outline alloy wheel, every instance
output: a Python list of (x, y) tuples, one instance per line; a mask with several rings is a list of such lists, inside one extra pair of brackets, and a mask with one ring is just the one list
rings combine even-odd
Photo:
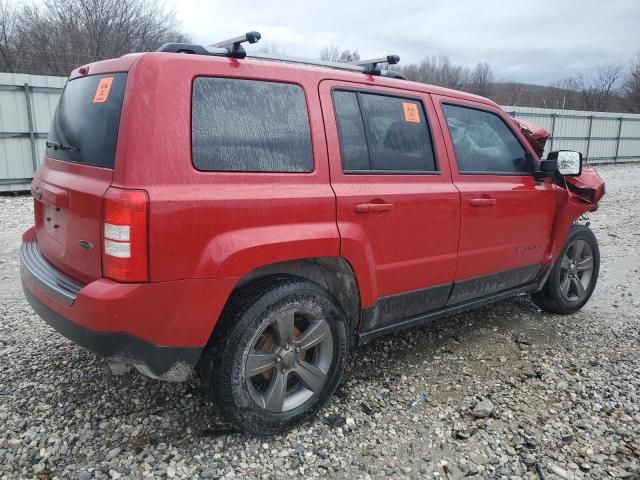
[(333, 334), (326, 319), (316, 317), (310, 312), (300, 308), (287, 308), (277, 314), (256, 338), (246, 358), (245, 369), (246, 384), (252, 400), (261, 408), (270, 412), (279, 413), (291, 410), (303, 404), (313, 397), (319, 395), (324, 388), (333, 359)]
[(594, 265), (593, 254), (591, 247), (584, 239), (576, 239), (566, 250), (562, 258), (560, 268), (560, 291), (565, 300), (572, 302), (579, 302), (587, 296), (593, 272)]

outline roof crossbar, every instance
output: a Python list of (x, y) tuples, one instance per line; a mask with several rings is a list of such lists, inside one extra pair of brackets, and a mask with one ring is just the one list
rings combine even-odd
[(389, 65), (394, 65), (400, 62), (400, 58), (398, 55), (387, 55), (387, 56), (374, 59), (367, 60), (363, 60), (352, 62), (350, 64), (359, 66), (363, 66), (365, 72), (373, 75), (380, 75), (381, 71), (379, 67), (379, 63), (386, 63)]
[[(289, 63), (299, 64), (332, 68), (340, 70), (344, 70), (361, 73), (370, 74), (366, 67), (367, 66), (358, 65), (354, 63), (340, 62), (334, 62), (296, 57), (282, 56), (263, 53), (253, 53), (246, 58), (249, 58)], [(407, 80), (400, 72), (389, 70), (382, 71), (378, 69), (377, 71), (371, 74), (384, 76)], [(380, 63), (387, 62), (386, 56)]]
[(247, 42), (250, 44), (256, 44), (261, 38), (261, 34), (256, 31), (250, 31), (240, 36), (236, 37), (209, 45), (208, 47), (218, 48), (227, 50), (227, 56), (233, 58), (239, 58), (241, 59), (246, 57), (246, 52), (241, 44)]
[(257, 43), (261, 37), (260, 32), (252, 31), (243, 35), (223, 41), (212, 44), (206, 47), (200, 45), (184, 43), (168, 43), (160, 47), (157, 51), (162, 52), (194, 54), (236, 58), (240, 59), (247, 58), (325, 67), (393, 78), (407, 80), (400, 72), (391, 70), (381, 70), (380, 65), (386, 63), (390, 65), (397, 64), (401, 58), (397, 55), (390, 55), (376, 59), (353, 62), (334, 62), (303, 58), (282, 56), (256, 52), (248, 55), (241, 44), (247, 42), (251, 44)]

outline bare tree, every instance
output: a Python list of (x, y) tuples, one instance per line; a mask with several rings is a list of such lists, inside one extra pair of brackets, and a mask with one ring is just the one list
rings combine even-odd
[(545, 108), (568, 109), (583, 109), (584, 107), (581, 95), (582, 84), (577, 77), (569, 77), (552, 83), (548, 86), (550, 87), (548, 94), (545, 97), (543, 103)]
[(639, 51), (631, 62), (630, 67), (623, 84), (623, 92), (625, 96), (625, 103), (628, 109), (633, 112), (640, 113), (640, 53)]
[(471, 73), (470, 76), (469, 87), (468, 91), (475, 94), (486, 97), (490, 97), (493, 83), (493, 74), (490, 65), (486, 62), (479, 62)]
[(607, 111), (615, 107), (620, 107), (618, 100), (618, 87), (622, 74), (620, 66), (612, 65), (601, 65), (591, 76), (579, 75), (567, 78), (550, 84), (552, 91), (549, 97), (550, 103), (547, 107), (555, 108), (597, 111)]
[(154, 50), (167, 41), (184, 41), (188, 38), (179, 31), (175, 13), (151, 0), (45, 0), (43, 4), (33, 4), (9, 9), (17, 19), (13, 25), (10, 39), (6, 40), (0, 37), (1, 47), (13, 52), (13, 56), (19, 58), (10, 68), (24, 72), (66, 75), (74, 68), (85, 63), (107, 58), (117, 57), (130, 52)]
[(349, 51), (351, 50), (346, 50), (340, 51), (339, 47), (335, 45), (330, 45), (322, 49), (320, 53), (320, 58), (322, 61), (333, 62), (338, 62), (345, 63), (357, 61), (361, 58), (357, 50)]
[(320, 53), (320, 58), (322, 61), (333, 62), (338, 62), (340, 57), (339, 47), (335, 45), (331, 45), (323, 48)]
[(345, 50), (340, 53), (339, 60), (339, 62), (347, 63), (351, 62), (355, 62), (360, 60), (360, 56), (357, 50), (349, 51), (351, 50)]
[(593, 111), (602, 111), (608, 108), (610, 99), (615, 92), (621, 76), (621, 70), (620, 66), (610, 65), (604, 65), (599, 67), (593, 76), (589, 77), (579, 76), (577, 80), (580, 86), (580, 93), (582, 97), (585, 109)]
[(8, 0), (0, 0), (0, 68), (7, 70), (14, 69), (16, 48), (15, 42), (16, 38), (16, 26), (18, 19), (17, 10), (9, 5)]
[(401, 69), (401, 72), (410, 80), (456, 89), (461, 89), (467, 83), (470, 76), (469, 70), (462, 66), (452, 64), (448, 56), (431, 56), (422, 60), (419, 65), (409, 65)]
[(517, 82), (510, 82), (505, 82), (495, 85), (496, 91), (496, 102), (502, 105), (517, 106), (525, 106), (529, 104), (529, 100), (530, 94), (527, 90), (527, 85)]

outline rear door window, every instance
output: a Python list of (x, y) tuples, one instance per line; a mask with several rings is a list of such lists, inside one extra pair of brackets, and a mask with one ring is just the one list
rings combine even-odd
[(527, 160), (526, 151), (513, 132), (498, 115), (487, 111), (457, 105), (443, 104), (442, 108), (446, 118), (454, 148), (459, 173), (527, 174), (531, 172), (531, 166)]
[(417, 100), (385, 95), (348, 91), (334, 91), (333, 97), (340, 137), (343, 170), (348, 173), (384, 172), (411, 173), (433, 172), (437, 170), (429, 127), (422, 104)]
[(209, 171), (276, 172), (312, 172), (313, 164), (310, 130), (305, 96), (302, 88), (297, 85), (262, 81), (220, 78), (200, 77), (194, 80), (192, 102), (192, 152), (193, 164), (198, 170)]
[(87, 76), (69, 80), (66, 85), (57, 107), (47, 139), (46, 156), (60, 160), (76, 162), (100, 167), (113, 168), (122, 106), (127, 75), (123, 72), (114, 74)]
[(368, 146), (362, 117), (357, 97), (355, 92), (339, 91), (335, 91), (333, 97), (340, 136), (340, 143), (343, 169), (347, 171), (371, 170)]

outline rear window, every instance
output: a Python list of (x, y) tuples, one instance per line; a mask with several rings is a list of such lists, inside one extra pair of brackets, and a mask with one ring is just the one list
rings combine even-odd
[(115, 159), (115, 151), (126, 80), (126, 73), (81, 77), (68, 81), (58, 104), (49, 133), (47, 142), (46, 155), (52, 158), (102, 167), (113, 168)]
[(200, 77), (194, 81), (192, 103), (192, 152), (193, 164), (197, 169), (207, 171), (284, 172), (309, 172), (313, 170), (313, 163), (309, 122), (304, 92), (300, 86), (289, 84), (249, 80)]

